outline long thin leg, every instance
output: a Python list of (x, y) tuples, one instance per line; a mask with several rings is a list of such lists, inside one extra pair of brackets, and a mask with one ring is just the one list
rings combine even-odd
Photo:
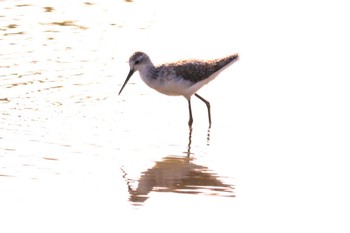
[(191, 107), (191, 101), (192, 100), (188, 99), (189, 113), (189, 122), (188, 123), (189, 127), (191, 127), (193, 122), (192, 112)]
[(202, 97), (196, 93), (195, 94), (196, 98), (197, 97), (205, 103), (207, 107), (208, 111), (209, 125), (209, 129), (211, 126), (211, 118), (210, 105), (209, 101), (206, 100)]

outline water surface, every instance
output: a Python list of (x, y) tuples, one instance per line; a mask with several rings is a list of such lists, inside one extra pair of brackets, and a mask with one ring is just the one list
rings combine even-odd
[[(133, 1), (5, 1), (0, 1), (0, 215), (2, 232), (34, 231), (39, 232), (63, 232), (84, 231), (95, 232), (138, 231), (169, 232), (187, 231), (254, 232), (258, 231), (281, 232), (307, 232), (324, 231), (347, 232), (349, 228), (346, 210), (350, 208), (347, 158), (349, 154), (350, 125), (348, 68), (349, 38), (345, 29), (350, 18), (341, 1), (328, 3), (298, 1), (291, 4), (269, 1), (265, 3), (240, 1), (191, 2)], [(155, 63), (187, 58), (215, 58), (239, 52), (241, 59), (198, 93), (211, 102), (213, 126), (209, 130), (205, 104), (195, 99), (192, 101), (194, 124), (192, 132), (187, 128), (188, 114), (187, 103), (184, 98), (163, 96), (149, 89), (135, 73), (120, 97), (117, 94), (129, 70), (127, 60), (136, 49), (147, 52)]]

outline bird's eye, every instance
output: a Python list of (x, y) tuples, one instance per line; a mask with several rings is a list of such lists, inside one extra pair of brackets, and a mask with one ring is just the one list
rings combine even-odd
[(135, 62), (136, 66), (138, 64), (140, 64), (140, 60), (136, 60)]

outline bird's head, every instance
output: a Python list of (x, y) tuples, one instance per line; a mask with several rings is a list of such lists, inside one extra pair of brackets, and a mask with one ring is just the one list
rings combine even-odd
[(148, 55), (142, 52), (136, 52), (129, 58), (129, 62), (130, 70), (124, 83), (118, 95), (120, 95), (125, 86), (134, 72), (139, 70), (142, 69), (143, 66), (145, 66), (150, 63), (150, 59)]

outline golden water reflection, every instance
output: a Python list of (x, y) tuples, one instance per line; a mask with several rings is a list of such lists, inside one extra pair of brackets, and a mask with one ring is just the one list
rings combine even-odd
[[(152, 167), (141, 173), (142, 174), (137, 180), (129, 179), (128, 176), (128, 172), (123, 166), (121, 169), (123, 173), (123, 177), (126, 182), (129, 194), (129, 201), (135, 205), (139, 205), (146, 201), (150, 196), (150, 192), (167, 192), (187, 194), (198, 194), (218, 196), (229, 197), (235, 197), (234, 190), (234, 186), (226, 183), (220, 179), (223, 178), (207, 167), (196, 163), (196, 159), (192, 155), (191, 151), (192, 137), (192, 128), (189, 131), (189, 138), (187, 156), (183, 156), (169, 155), (158, 161)], [(209, 129), (207, 137), (209, 145), (210, 134)]]
[(220, 180), (218, 175), (205, 166), (194, 163), (194, 159), (187, 157), (181, 157), (169, 155), (165, 157), (160, 161), (157, 161), (154, 166), (143, 172), (141, 177), (137, 181), (138, 184), (136, 189), (132, 188), (132, 184), (136, 181), (127, 178), (127, 171), (123, 170), (129, 193), (129, 201), (135, 204), (139, 204), (146, 201), (150, 196), (148, 195), (152, 192), (168, 192), (188, 194), (196, 194), (213, 195), (230, 197), (234, 197), (234, 185), (227, 184)]

